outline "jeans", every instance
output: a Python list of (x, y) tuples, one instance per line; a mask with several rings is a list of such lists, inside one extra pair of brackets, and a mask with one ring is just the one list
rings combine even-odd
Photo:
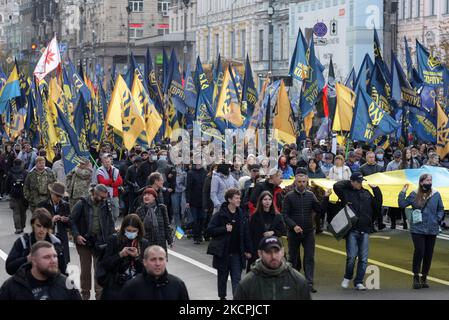
[(194, 240), (199, 240), (201, 239), (202, 229), (204, 223), (205, 217), (205, 213), (203, 209), (201, 208), (190, 207), (190, 211), (193, 219), (193, 234)]
[(346, 263), (346, 268), (344, 278), (349, 280), (353, 278), (355, 263), (356, 258), (358, 257), (357, 273), (354, 281), (354, 285), (363, 284), (363, 282), (366, 271), (368, 261), (369, 245), (369, 234), (356, 231), (350, 231), (346, 238), (346, 252), (347, 256)]
[(185, 202), (186, 204), (185, 197), (185, 193), (183, 192), (173, 192), (171, 196), (172, 206), (173, 220), (173, 224), (176, 228), (176, 226), (181, 226), (183, 218), (183, 214), (185, 209)]
[(313, 231), (301, 234), (297, 234), (290, 231), (288, 234), (288, 248), (289, 252), (288, 256), (288, 260), (296, 270), (300, 271), (302, 266), (301, 262), (300, 247), (302, 245), (304, 249), (304, 273), (306, 278), (309, 285), (313, 285), (314, 271), (314, 263), (315, 241), (315, 232)]
[(120, 214), (119, 199), (118, 197), (112, 197), (111, 199), (110, 197), (112, 210), (112, 215), (114, 222), (116, 222)]
[[(411, 234), (414, 246), (413, 263), (413, 271), (414, 275), (419, 275), (420, 271), (423, 276), (427, 276), (429, 272), (433, 255), (434, 248), (436, 240), (436, 235), (428, 235), (412, 233)], [(422, 271), (421, 268), (421, 263), (422, 265)]]
[(227, 294), (227, 280), (230, 272), (233, 296), (241, 279), (242, 267), (240, 254), (230, 254), (225, 257), (217, 270), (218, 297), (225, 298)]

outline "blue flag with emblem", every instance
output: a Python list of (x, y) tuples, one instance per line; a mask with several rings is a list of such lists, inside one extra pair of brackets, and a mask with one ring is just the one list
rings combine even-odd
[(295, 48), (292, 57), (289, 70), (289, 74), (292, 78), (297, 80), (302, 81), (309, 78), (310, 69), (309, 66), (309, 60), (307, 56), (308, 47), (306, 41), (300, 28), (299, 27)]
[(185, 103), (187, 107), (186, 120), (186, 125), (187, 129), (191, 129), (195, 120), (195, 114), (198, 95), (190, 67), (190, 63), (187, 66), (186, 76), (184, 85)]
[(409, 108), (409, 120), (411, 128), (411, 132), (415, 134), (417, 138), (426, 143), (436, 144), (437, 140), (437, 118), (436, 111), (430, 112), (424, 109)]
[(356, 76), (354, 67), (353, 67), (345, 82), (345, 86), (351, 89), (352, 90), (354, 90), (354, 87), (356, 83)]
[(390, 134), (399, 128), (399, 124), (389, 115), (378, 106), (375, 102), (361, 86), (358, 90), (354, 109), (350, 135), (352, 140), (371, 143), (375, 139), (382, 134)]
[(249, 122), (251, 121), (258, 99), (258, 93), (255, 86), (253, 78), (252, 70), (248, 54), (246, 58), (245, 70), (245, 74), (243, 86), (242, 91), (242, 114), (246, 117), (244, 125), (244, 129), (248, 128)]
[(9, 104), (10, 100), (20, 96), (21, 95), (19, 77), (18, 70), (15, 64), (5, 84), (2, 88), (0, 92), (0, 114), (4, 114)]
[(7, 79), (7, 77), (0, 65), (0, 91), (6, 83)]
[(374, 28), (374, 51), (375, 61), (379, 66), (387, 83), (391, 85), (391, 74), (389, 70), (382, 57), (382, 52), (380, 43), (378, 35), (376, 28)]
[(416, 39), (416, 51), (418, 66), (418, 73), (420, 77), (423, 81), (423, 84), (428, 86), (435, 87), (439, 87), (443, 86), (443, 77), (444, 67), (441, 62), (438, 58), (430, 54), (426, 48)]
[(407, 76), (410, 83), (413, 88), (419, 88), (423, 83), (423, 81), (420, 76), (413, 63), (410, 51), (406, 37), (404, 36), (405, 55), (406, 59), (407, 69)]
[(78, 73), (75, 67), (69, 58), (67, 68), (67, 75), (70, 82), (71, 80), (72, 96), (72, 100), (75, 106), (77, 105), (79, 96), (81, 95), (86, 103), (90, 102), (92, 98), (91, 92), (86, 84), (85, 84), (83, 76)]

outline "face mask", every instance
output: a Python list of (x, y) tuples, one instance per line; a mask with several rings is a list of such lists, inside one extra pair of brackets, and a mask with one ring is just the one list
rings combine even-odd
[(431, 190), (432, 186), (431, 182), (430, 184), (424, 184), (422, 185), (422, 189), (426, 192)]
[(151, 159), (152, 161), (156, 161), (157, 160), (157, 156), (152, 156)]
[(163, 160), (167, 160), (167, 156), (160, 156), (160, 158), (158, 159)]
[(377, 153), (376, 158), (381, 161), (382, 159), (383, 161), (384, 155), (382, 154), (378, 154)]
[(138, 233), (139, 232), (131, 232), (125, 231), (125, 235), (127, 239), (132, 240), (133, 240), (137, 237)]

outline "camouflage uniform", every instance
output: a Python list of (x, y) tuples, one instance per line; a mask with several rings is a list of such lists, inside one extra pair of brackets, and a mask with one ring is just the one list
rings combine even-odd
[(35, 168), (26, 176), (24, 183), (23, 191), (25, 199), (29, 202), (29, 207), (32, 213), (36, 209), (39, 203), (47, 200), (49, 196), (48, 186), (52, 183), (56, 181), (56, 177), (50, 168), (45, 168), (45, 170), (39, 173)]
[(93, 170), (89, 168), (87, 169), (81, 169), (77, 167), (67, 174), (66, 181), (67, 192), (69, 196), (69, 201), (71, 210), (79, 199), (89, 196), (89, 190), (91, 183), (93, 172)]

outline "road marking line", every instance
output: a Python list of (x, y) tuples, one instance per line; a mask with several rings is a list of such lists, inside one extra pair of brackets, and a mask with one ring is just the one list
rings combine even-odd
[(0, 258), (4, 260), (5, 262), (8, 256), (5, 252), (0, 249)]
[(214, 269), (204, 264), (186, 256), (179, 253), (175, 252), (171, 250), (168, 250), (168, 253), (173, 256), (185, 261), (197, 267), (202, 269), (215, 275), (217, 275), (217, 273), (216, 269)]
[[(368, 263), (370, 263), (388, 269), (405, 274), (413, 276), (414, 275), (411, 271), (398, 267), (381, 262), (376, 260), (370, 259), (368, 259)], [(346, 252), (345, 252), (331, 248), (324, 246), (316, 244), (316, 247), (323, 250), (337, 254), (341, 255), (346, 256)], [(427, 279), (434, 282), (448, 286), (449, 286), (449, 281), (444, 280), (433, 277), (428, 276)]]

